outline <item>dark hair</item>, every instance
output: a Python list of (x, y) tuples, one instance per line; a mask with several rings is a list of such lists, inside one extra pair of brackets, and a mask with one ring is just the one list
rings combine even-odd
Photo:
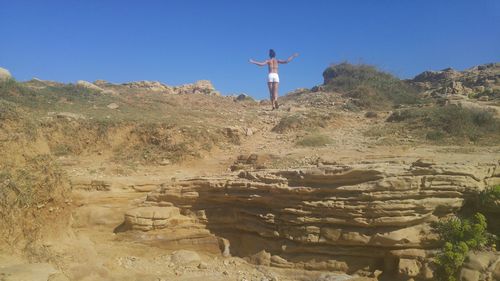
[(270, 48), (269, 53), (270, 58), (274, 58), (276, 55), (275, 51), (272, 49), (271, 50)]

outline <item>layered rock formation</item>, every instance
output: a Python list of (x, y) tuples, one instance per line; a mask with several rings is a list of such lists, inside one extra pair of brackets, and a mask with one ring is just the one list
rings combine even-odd
[[(463, 206), (465, 199), (475, 194), (486, 186), (500, 182), (499, 162), (471, 163), (438, 163), (420, 160), (408, 163), (402, 160), (393, 159), (381, 162), (370, 162), (346, 165), (334, 164), (320, 164), (316, 167), (287, 170), (263, 170), (255, 172), (242, 171), (237, 174), (216, 178), (199, 178), (166, 184), (160, 189), (148, 195), (145, 205), (157, 208), (179, 208), (181, 213), (169, 212), (169, 217), (188, 216), (217, 236), (229, 240), (232, 255), (250, 256), (260, 253), (269, 253), (267, 264), (282, 267), (293, 267), (309, 269), (335, 270), (347, 272), (383, 270), (387, 274), (399, 274), (409, 277), (432, 278), (432, 272), (428, 269), (426, 259), (432, 256), (438, 246), (436, 235), (432, 233), (431, 223), (456, 212)], [(168, 225), (168, 218), (149, 209), (138, 216), (136, 211), (127, 214), (126, 223), (129, 229), (150, 230)], [(141, 217), (142, 226), (135, 218)]]
[(449, 68), (439, 71), (425, 71), (409, 81), (423, 89), (427, 91), (434, 96), (453, 95), (457, 95), (474, 97), (476, 96), (480, 97), (483, 96), (497, 98), (500, 92), (500, 63), (489, 63), (491, 64), (480, 65), (464, 71), (459, 71)]

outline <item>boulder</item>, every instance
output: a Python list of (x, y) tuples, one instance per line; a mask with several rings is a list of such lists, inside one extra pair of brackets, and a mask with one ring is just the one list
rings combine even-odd
[(416, 277), (420, 272), (420, 266), (416, 260), (412, 259), (400, 259), (398, 269), (398, 273), (405, 276), (412, 277)]
[(264, 265), (269, 266), (271, 263), (271, 254), (264, 250), (261, 250), (261, 251), (255, 254), (250, 257), (250, 262), (257, 265)]
[(488, 268), (492, 262), (496, 260), (497, 256), (496, 257), (495, 253), (489, 252), (472, 252), (468, 254), (464, 263), (464, 267), (482, 272)]
[(475, 270), (464, 268), (462, 268), (460, 272), (458, 280), (461, 281), (479, 281), (480, 279), (480, 272)]
[(105, 86), (112, 85), (112, 84), (104, 80), (97, 79), (99, 80), (95, 80), (93, 83), (93, 84), (98, 86), (101, 87)]
[(0, 67), (0, 81), (4, 81), (12, 78), (12, 75), (11, 74), (7, 69), (3, 68)]

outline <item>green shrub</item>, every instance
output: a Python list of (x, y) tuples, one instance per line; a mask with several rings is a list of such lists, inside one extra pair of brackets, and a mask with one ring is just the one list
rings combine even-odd
[(332, 91), (337, 91), (343, 93), (346, 97), (350, 97), (357, 106), (365, 108), (377, 108), (381, 109), (400, 104), (414, 104), (419, 102), (417, 95), (417, 90), (410, 85), (388, 73), (382, 72), (373, 66), (362, 64), (355, 65), (344, 62), (339, 64), (332, 65), (323, 72), (324, 84), (326, 89)]
[(326, 145), (332, 143), (332, 139), (329, 137), (324, 135), (318, 134), (315, 134), (311, 135), (305, 136), (296, 142), (297, 145), (309, 147), (317, 147)]
[(467, 137), (472, 140), (476, 139), (481, 133), (481, 131), (486, 131), (493, 130), (493, 132), (500, 129), (499, 122), (496, 120), (491, 112), (485, 110), (465, 108), (458, 106), (444, 106), (446, 107), (436, 108), (426, 123), (431, 126), (441, 128), (446, 132), (453, 135)]
[(448, 281), (455, 281), (459, 270), (463, 263), (467, 255), (470, 250), (479, 250), (493, 244), (494, 236), (487, 232), (487, 225), (486, 218), (480, 213), (476, 213), (472, 219), (453, 218), (446, 221), (435, 224), (434, 227), (444, 245), (441, 252), (437, 257), (436, 262), (438, 266), (438, 279)]
[(456, 141), (463, 140), (472, 141), (487, 140), (500, 141), (500, 121), (496, 119), (490, 111), (479, 109), (465, 108), (460, 106), (448, 105), (449, 106), (438, 107), (414, 108), (396, 111), (388, 117), (387, 122), (404, 122), (408, 124), (407, 128), (412, 129), (412, 128), (424, 130), (423, 135), (430, 140), (441, 140), (447, 137), (452, 138)]
[(457, 281), (456, 277), (458, 270), (462, 265), (469, 251), (469, 248), (466, 243), (460, 242), (457, 244), (453, 244), (449, 242), (446, 242), (443, 247), (442, 252), (438, 257), (436, 261), (439, 267), (438, 274), (440, 280), (453, 281)]
[(479, 205), (478, 207), (482, 209), (491, 209), (500, 207), (500, 185), (496, 185), (496, 186), (488, 188), (480, 193), (479, 196)]

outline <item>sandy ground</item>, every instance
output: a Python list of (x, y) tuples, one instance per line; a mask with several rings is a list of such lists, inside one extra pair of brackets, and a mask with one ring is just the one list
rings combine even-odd
[[(71, 201), (73, 218), (71, 228), (66, 235), (46, 244), (52, 256), (46, 262), (28, 266), (27, 261), (6, 256), (0, 256), (0, 280), (184, 280), (240, 280), (348, 280), (346, 275), (333, 273), (273, 268), (254, 265), (239, 257), (225, 257), (203, 246), (186, 243), (165, 247), (124, 239), (113, 231), (122, 223), (126, 211), (142, 203), (148, 192), (173, 179), (181, 179), (199, 176), (219, 175), (230, 172), (229, 167), (239, 155), (257, 154), (267, 160), (266, 165), (273, 167), (287, 167), (313, 165), (319, 157), (324, 160), (345, 163), (376, 159), (398, 159), (403, 162), (421, 158), (436, 158), (460, 161), (487, 159), (500, 155), (500, 147), (429, 146), (417, 143), (407, 136), (394, 136), (399, 145), (385, 144), (383, 140), (365, 136), (363, 132), (383, 121), (385, 116), (374, 119), (367, 119), (360, 113), (345, 113), (328, 128), (322, 129), (322, 133), (327, 135), (333, 140), (332, 144), (316, 148), (295, 146), (296, 134), (279, 134), (270, 131), (282, 115), (289, 114), (284, 110), (276, 111), (260, 108), (258, 114), (258, 127), (252, 135), (242, 139), (242, 145), (216, 149), (200, 158), (173, 165), (157, 166), (138, 166), (133, 169), (118, 166), (107, 158), (105, 154), (78, 157), (62, 156), (58, 160), (72, 181), (89, 182), (93, 180), (101, 180), (109, 184), (110, 189), (106, 191), (90, 190), (73, 190)], [(180, 249), (195, 252), (199, 256), (187, 261), (172, 261), (173, 254)]]

